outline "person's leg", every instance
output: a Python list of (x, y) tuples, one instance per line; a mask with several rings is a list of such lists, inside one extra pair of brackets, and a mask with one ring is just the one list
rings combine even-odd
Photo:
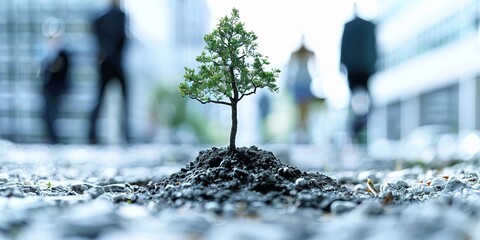
[(369, 90), (368, 85), (369, 74), (360, 73), (357, 73), (349, 75), (350, 84), (349, 86), (352, 94), (351, 99), (351, 109), (353, 117), (350, 127), (351, 135), (353, 142), (357, 143), (361, 142), (360, 135), (362, 131), (366, 128), (369, 114), (371, 110), (371, 99)]
[(350, 99), (348, 119), (348, 129), (351, 141), (355, 144), (358, 142), (358, 136), (359, 130), (358, 132), (359, 126), (358, 121), (357, 108), (356, 104), (357, 104), (355, 97), (357, 92), (356, 92), (359, 88), (359, 77), (358, 73), (348, 72), (348, 84), (350, 92)]
[(52, 94), (48, 89), (44, 89), (43, 94), (44, 92), (44, 99), (45, 103), (44, 108), (44, 117), (46, 125), (47, 134), (48, 140), (51, 143), (58, 143), (58, 138), (55, 129), (54, 123), (56, 116), (56, 109), (55, 98)]
[(362, 86), (364, 93), (365, 97), (364, 99), (366, 107), (366, 112), (361, 116), (360, 116), (358, 121), (360, 122), (361, 127), (359, 131), (361, 131), (358, 133), (364, 132), (364, 136), (359, 139), (361, 143), (366, 144), (368, 135), (367, 132), (368, 121), (370, 114), (371, 113), (373, 104), (372, 103), (372, 98), (371, 96), (369, 87), (368, 82), (371, 75), (366, 73), (361, 74), (362, 82)]
[(361, 135), (362, 132), (365, 128), (367, 124), (368, 116), (368, 115), (364, 114), (366, 115), (355, 115), (351, 127), (352, 127), (351, 131), (352, 133), (352, 138), (355, 144), (356, 143), (360, 143), (362, 142)]
[(118, 69), (117, 77), (120, 83), (121, 90), (122, 96), (122, 105), (123, 107), (121, 123), (124, 136), (126, 143), (130, 143), (132, 139), (131, 138), (130, 125), (129, 123), (130, 105), (128, 87), (127, 79), (126, 79), (122, 68)]
[(52, 105), (51, 109), (52, 113), (52, 128), (53, 132), (52, 137), (52, 142), (55, 143), (60, 143), (58, 135), (58, 130), (55, 126), (55, 122), (58, 118), (59, 114), (59, 110), (61, 93), (59, 93), (64, 91), (60, 91), (52, 94)]
[(297, 103), (298, 113), (298, 118), (296, 136), (296, 140), (294, 140), (298, 143), (308, 143), (309, 141), (308, 122), (308, 118), (309, 102), (305, 101), (302, 101)]
[(299, 105), (299, 128), (301, 132), (307, 132), (307, 128), (308, 114), (309, 103), (307, 102), (300, 102)]
[(98, 116), (101, 109), (106, 86), (110, 77), (109, 71), (106, 66), (102, 65), (101, 67), (100, 74), (99, 78), (100, 78), (99, 84), (97, 87), (97, 91), (95, 99), (95, 104), (91, 113), (89, 121), (90, 122), (89, 141), (90, 143), (94, 144), (98, 143), (97, 124)]

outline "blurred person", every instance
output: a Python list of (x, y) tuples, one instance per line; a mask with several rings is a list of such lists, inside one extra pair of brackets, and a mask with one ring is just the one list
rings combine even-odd
[(64, 29), (64, 23), (61, 19), (50, 17), (42, 23), (42, 33), (47, 38), (48, 44), (47, 52), (42, 62), (40, 75), (43, 83), (43, 89), (44, 105), (43, 114), (46, 124), (47, 134), (49, 143), (59, 143), (59, 139), (55, 123), (58, 116), (61, 97), (66, 90), (69, 76), (70, 57), (62, 37)]
[(260, 118), (259, 120), (259, 124), (261, 135), (261, 141), (264, 143), (268, 142), (269, 138), (268, 136), (267, 123), (268, 117), (271, 111), (271, 97), (268, 92), (262, 91), (261, 90), (259, 101), (258, 100), (259, 108), (259, 114)]
[(97, 55), (99, 63), (99, 81), (96, 98), (96, 102), (90, 117), (90, 128), (89, 139), (90, 143), (94, 144), (98, 143), (98, 135), (97, 122), (99, 113), (101, 109), (104, 96), (107, 84), (116, 79), (119, 83), (121, 88), (123, 109), (121, 123), (124, 136), (127, 143), (131, 142), (130, 130), (128, 121), (129, 109), (129, 99), (127, 83), (122, 62), (126, 39), (125, 25), (126, 23), (126, 14), (120, 9), (119, 0), (111, 0), (108, 10), (95, 19), (92, 25), (98, 44), (98, 50)]
[(358, 15), (357, 5), (354, 3), (354, 15), (353, 19), (346, 23), (344, 27), (341, 43), (341, 55), (340, 59), (342, 67), (345, 67), (347, 74), (348, 84), (351, 94), (351, 99), (350, 104), (353, 118), (350, 122), (349, 128), (351, 140), (355, 143), (360, 143), (360, 133), (366, 127), (369, 114), (371, 110), (371, 97), (368, 84), (370, 78), (375, 72), (375, 67), (377, 59), (377, 51), (375, 31), (376, 27), (374, 23), (361, 18)]
[(309, 141), (308, 124), (309, 111), (311, 103), (316, 99), (311, 90), (312, 77), (309, 68), (309, 64), (315, 64), (315, 53), (307, 48), (305, 45), (305, 40), (303, 35), (302, 37), (300, 47), (291, 54), (288, 67), (288, 87), (293, 94), (296, 110), (298, 111), (298, 115), (296, 131), (296, 142), (301, 143), (306, 143)]

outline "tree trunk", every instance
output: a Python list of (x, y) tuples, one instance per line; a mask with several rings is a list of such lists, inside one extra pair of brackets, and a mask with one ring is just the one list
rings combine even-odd
[(235, 141), (236, 139), (237, 128), (238, 124), (237, 111), (237, 106), (239, 98), (239, 93), (237, 87), (234, 71), (234, 69), (231, 65), (230, 68), (231, 80), (233, 95), (234, 96), (230, 98), (232, 119), (231, 131), (230, 135), (230, 139), (229, 152), (234, 152), (236, 149)]
[(237, 129), (238, 124), (237, 113), (237, 102), (232, 102), (231, 109), (232, 117), (232, 121), (230, 137), (230, 141), (229, 150), (230, 152), (234, 152), (236, 149), (236, 144), (235, 144)]

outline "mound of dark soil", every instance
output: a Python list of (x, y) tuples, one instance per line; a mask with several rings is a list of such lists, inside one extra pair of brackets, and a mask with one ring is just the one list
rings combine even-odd
[(310, 207), (327, 210), (331, 202), (338, 199), (355, 201), (352, 194), (344, 188), (337, 185), (336, 181), (325, 175), (318, 173), (308, 173), (282, 162), (275, 157), (273, 153), (259, 149), (255, 146), (248, 148), (238, 148), (236, 152), (231, 153), (225, 148), (214, 148), (200, 152), (198, 157), (186, 167), (164, 179), (158, 182), (150, 182), (145, 188), (140, 188), (137, 194), (139, 200), (155, 200), (160, 207), (203, 206), (207, 203), (221, 212), (226, 204), (236, 204), (241, 203), (248, 207), (252, 205), (257, 206), (269, 205), (282, 208), (293, 206), (302, 207)]

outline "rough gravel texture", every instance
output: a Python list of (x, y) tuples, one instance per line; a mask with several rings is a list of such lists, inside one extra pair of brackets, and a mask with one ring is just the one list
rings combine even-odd
[[(0, 140), (0, 239), (30, 240), (85, 239), (118, 240), (145, 239), (286, 239), (352, 239), (359, 240), (386, 239), (433, 240), (480, 239), (480, 158), (444, 162), (434, 161), (434, 165), (405, 162), (402, 168), (394, 169), (398, 164), (394, 161), (359, 158), (355, 161), (331, 157), (336, 152), (324, 149), (324, 145), (302, 145), (264, 146), (276, 154), (254, 148), (241, 148), (235, 156), (218, 147), (199, 153), (204, 146), (141, 145), (123, 149), (116, 146), (57, 146), (4, 144)], [(313, 165), (321, 166), (317, 168), (306, 167)]]

